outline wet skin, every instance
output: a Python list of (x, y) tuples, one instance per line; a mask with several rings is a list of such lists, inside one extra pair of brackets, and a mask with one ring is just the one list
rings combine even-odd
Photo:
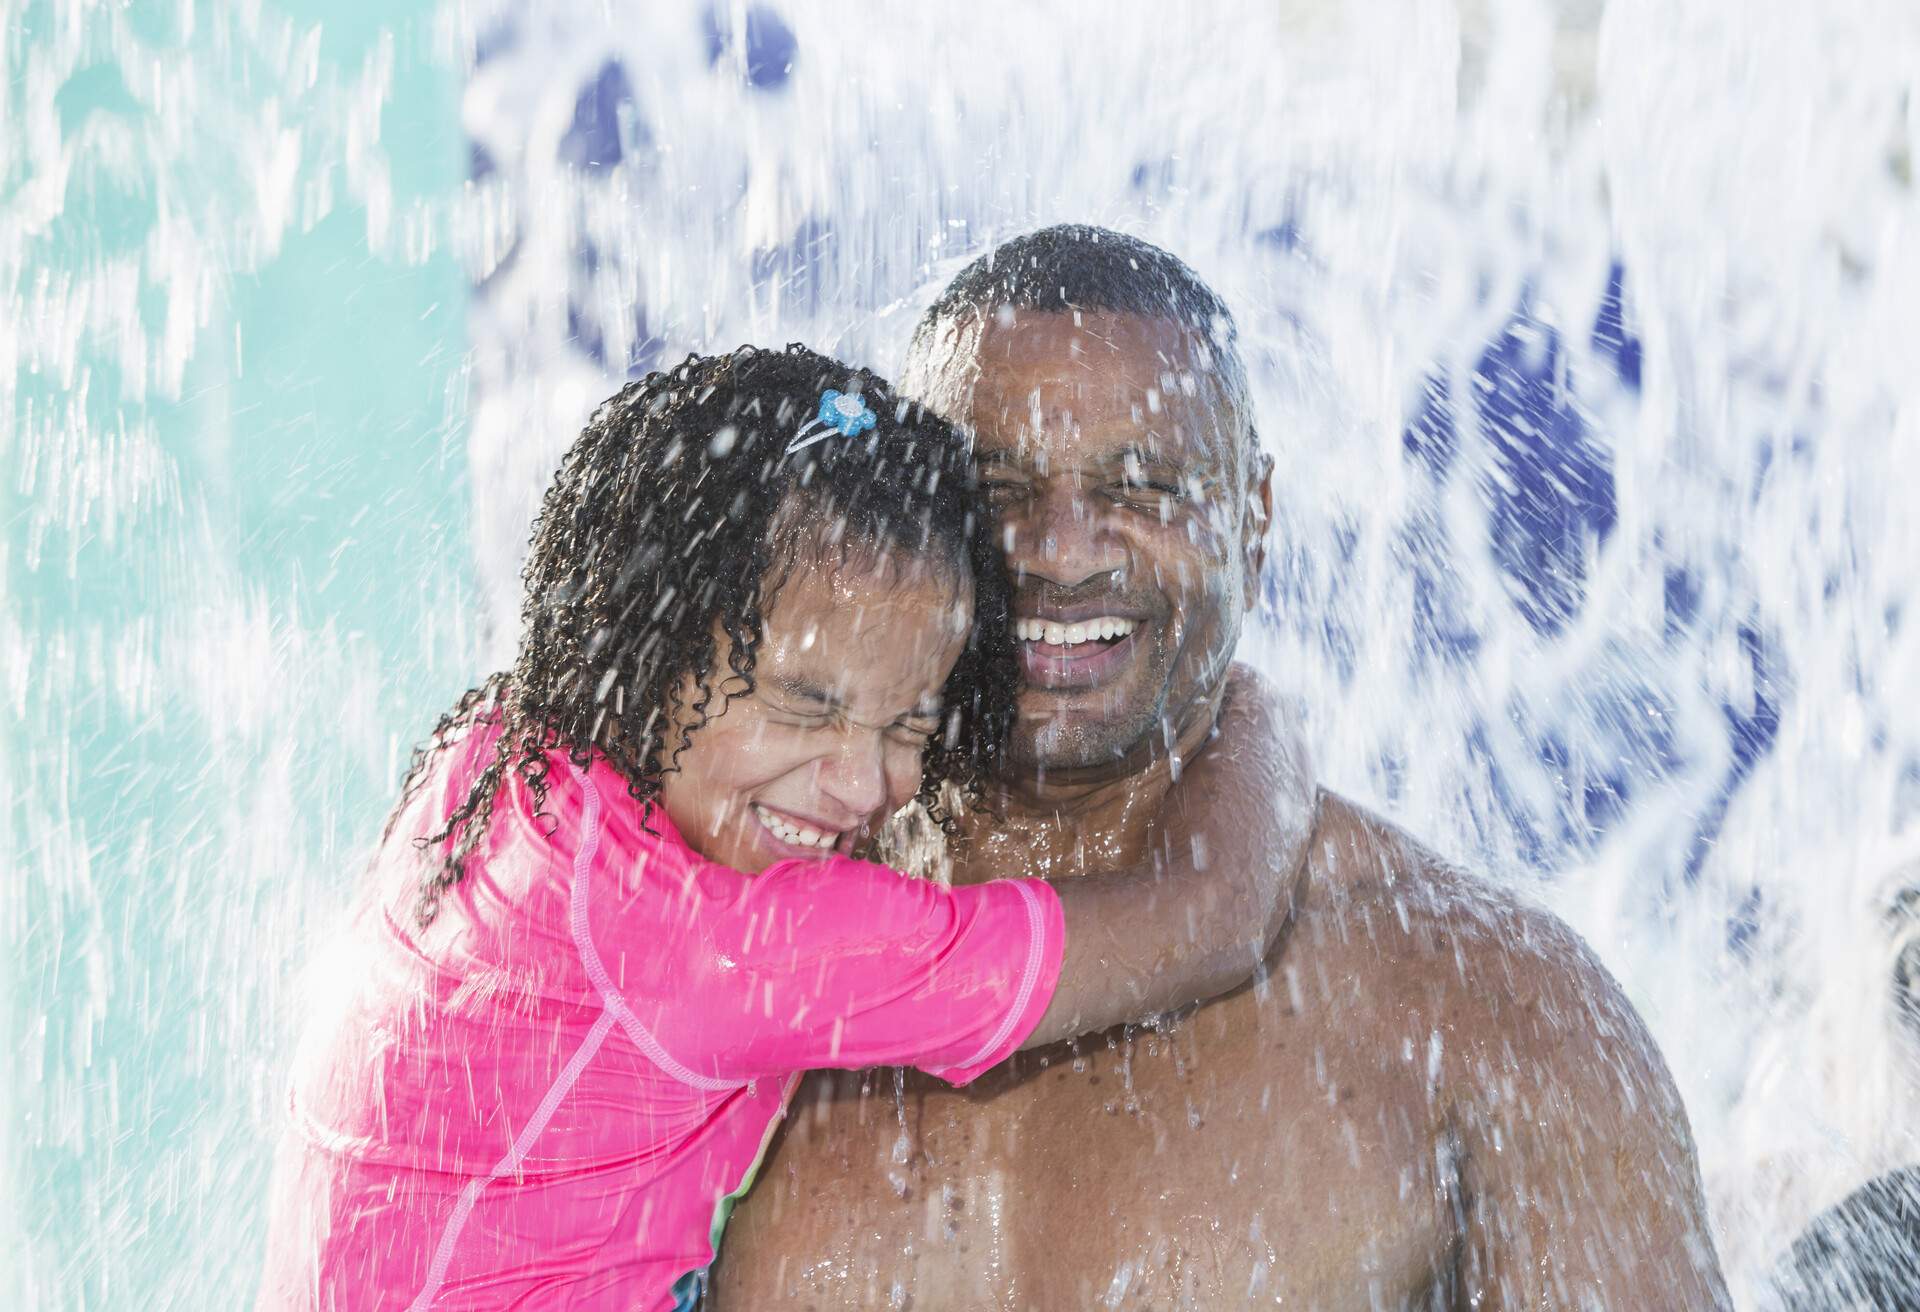
[[(1314, 804), (1290, 920), (1259, 982), (1162, 1024), (1022, 1054), (964, 1091), (892, 1072), (810, 1077), (761, 1181), (735, 1214), (715, 1276), (718, 1307), (900, 1307), (1711, 1308), (1723, 1306), (1687, 1123), (1660, 1057), (1615, 985), (1564, 925), (1437, 861), (1390, 826), (1324, 791)], [(1104, 564), (1161, 630), (1094, 686), (1035, 700), (1024, 769), (1008, 779), (1001, 819), (969, 818), (955, 850), (957, 880), (1042, 872), (1052, 879), (1096, 878), (1143, 857), (1172, 806), (1189, 804), (1153, 740), (1203, 752), (1192, 728), (1218, 707), (1261, 519), (1253, 480), (1225, 482), (1183, 513), (1211, 515), (1182, 548), (1127, 512), (1098, 475), (1103, 445), (1142, 427), (1143, 396), (1184, 352), (1169, 326), (1088, 316), (977, 334), (959, 352), (977, 402), (970, 413), (986, 448), (1042, 448), (1071, 479), (1014, 500), (1014, 565), (1054, 588), (1087, 588), (1079, 568)], [(1189, 414), (1159, 435), (1164, 443), (1215, 431), (1207, 416)], [(1186, 401), (1221, 408), (1203, 387)]]
[[(853, 852), (885, 818), (912, 798), (919, 785), (924, 748), (942, 723), (941, 688), (962, 650), (972, 614), (972, 584), (950, 571), (862, 559), (839, 560), (827, 552), (795, 563), (768, 608), (750, 693), (739, 679), (715, 679), (709, 714), (662, 783), (661, 802), (683, 837), (706, 857), (750, 874), (785, 859), (818, 859), (826, 850)], [(730, 640), (716, 627), (717, 666), (726, 670)], [(682, 703), (691, 706), (701, 694), (689, 675)]]
[(976, 457), (1015, 577), (1017, 620), (1070, 624), (1099, 616), (1120, 619), (1132, 627), (1120, 641), (1067, 647), (1041, 640), (1020, 643), (1026, 681), (1008, 786), (1038, 800), (1083, 795), (1089, 788), (1132, 779), (1211, 722), (1242, 621), (1257, 588), (1268, 508), (1265, 459), (1249, 448), (1243, 421), (1194, 362), (1185, 335), (1173, 326), (1122, 315), (1090, 314), (1074, 317), (1043, 315), (987, 327), (972, 343), (980, 369), (948, 372), (954, 384), (928, 400), (976, 433)]

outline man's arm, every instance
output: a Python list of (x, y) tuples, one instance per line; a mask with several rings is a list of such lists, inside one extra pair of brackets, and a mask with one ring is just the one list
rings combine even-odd
[(1460, 1305), (1496, 1312), (1545, 1309), (1688, 1312), (1731, 1308), (1712, 1243), (1694, 1146), (1679, 1094), (1645, 1026), (1610, 977), (1571, 931), (1544, 913), (1520, 912), (1500, 932), (1503, 946), (1482, 945), (1481, 962), (1497, 965), (1502, 981), (1485, 981), (1480, 995), (1499, 998), (1456, 1035), (1459, 1057), (1448, 1062), (1460, 1152)]

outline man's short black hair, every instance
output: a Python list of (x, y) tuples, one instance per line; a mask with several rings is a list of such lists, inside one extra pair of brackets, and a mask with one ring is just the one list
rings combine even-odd
[(920, 375), (942, 327), (985, 318), (1005, 310), (1043, 313), (1108, 312), (1176, 322), (1191, 332), (1210, 358), (1207, 363), (1223, 393), (1238, 413), (1249, 447), (1256, 449), (1246, 375), (1234, 320), (1224, 301), (1187, 265), (1173, 254), (1135, 237), (1092, 225), (1060, 224), (1013, 238), (972, 261), (955, 277), (921, 317), (909, 349), (908, 375)]

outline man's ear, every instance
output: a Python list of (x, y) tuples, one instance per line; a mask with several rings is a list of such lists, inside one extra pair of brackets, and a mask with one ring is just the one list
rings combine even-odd
[(1267, 556), (1268, 540), (1272, 519), (1272, 497), (1271, 480), (1274, 464), (1273, 457), (1256, 447), (1255, 465), (1246, 489), (1244, 548), (1244, 595), (1246, 608), (1250, 611), (1258, 604), (1261, 593), (1260, 584)]

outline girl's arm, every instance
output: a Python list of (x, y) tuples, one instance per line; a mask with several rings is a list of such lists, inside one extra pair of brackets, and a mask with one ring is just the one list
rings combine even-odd
[(1155, 859), (1146, 868), (1050, 885), (1034, 879), (1005, 879), (950, 889), (848, 857), (780, 862), (754, 877), (703, 862), (619, 903), (604, 923), (612, 938), (596, 950), (627, 979), (627, 1006), (660, 1049), (699, 1076), (737, 1081), (813, 1067), (912, 1064), (957, 1084), (967, 1082), (1015, 1051), (1146, 1017), (1223, 993), (1249, 980), (1289, 912), (1311, 817), (1312, 783), (1276, 699), (1254, 675), (1234, 672), (1213, 742), (1185, 769), (1166, 800)]
[(1213, 741), (1184, 768), (1168, 794), (1158, 828), (1155, 857), (1144, 867), (1116, 874), (1064, 880), (1054, 885), (1064, 914), (1066, 948), (1053, 1000), (1022, 1046), (1035, 1047), (1216, 997), (1250, 980), (1292, 909), (1316, 811), (1314, 783), (1299, 734), (1274, 690), (1257, 674), (1237, 664), (1231, 671)]

